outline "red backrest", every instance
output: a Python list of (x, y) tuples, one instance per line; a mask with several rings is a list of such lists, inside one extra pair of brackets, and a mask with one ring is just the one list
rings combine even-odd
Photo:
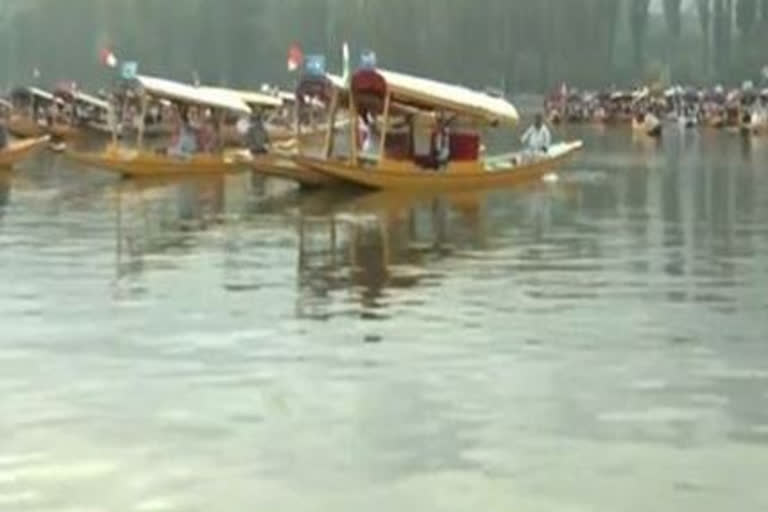
[(450, 146), (451, 160), (460, 161), (476, 161), (479, 157), (479, 153), (480, 143), (478, 134), (468, 133), (450, 133)]
[(411, 146), (411, 138), (409, 132), (402, 132), (400, 133), (390, 133), (387, 135), (386, 146), (386, 153), (388, 158), (397, 159), (406, 159), (410, 158), (412, 153)]

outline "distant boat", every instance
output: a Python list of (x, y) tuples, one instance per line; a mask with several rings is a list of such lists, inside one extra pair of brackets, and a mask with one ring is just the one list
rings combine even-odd
[(633, 130), (651, 137), (659, 137), (662, 135), (663, 125), (657, 117), (651, 113), (642, 113), (635, 116), (632, 121), (632, 126)]
[(0, 151), (0, 168), (8, 168), (26, 158), (39, 149), (43, 147), (49, 140), (49, 136), (44, 136), (37, 138), (33, 138), (12, 142), (4, 149)]

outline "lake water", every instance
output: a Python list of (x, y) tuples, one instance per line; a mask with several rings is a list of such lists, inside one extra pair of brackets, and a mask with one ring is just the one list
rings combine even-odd
[(0, 510), (82, 512), (245, 511), (684, 511), (768, 511), (768, 138), (746, 143), (736, 136), (668, 131), (661, 145), (633, 139), (629, 133), (587, 130), (570, 134), (585, 138), (588, 149), (565, 167), (558, 181), (522, 188), (430, 198), (319, 192), (299, 194), (281, 184), (247, 175), (173, 183), (120, 183), (109, 175), (74, 168), (61, 157), (43, 154), (0, 182)]

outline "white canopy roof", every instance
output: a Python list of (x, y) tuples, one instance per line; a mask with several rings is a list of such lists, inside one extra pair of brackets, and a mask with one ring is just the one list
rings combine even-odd
[(53, 94), (47, 91), (34, 86), (30, 86), (25, 88), (30, 94), (52, 102), (53, 102), (55, 98)]
[(278, 97), (282, 102), (287, 103), (293, 103), (296, 101), (296, 97), (295, 93), (288, 91), (284, 91), (280, 90), (282, 91), (278, 91)]
[(516, 124), (519, 119), (518, 110), (506, 99), (493, 96), (461, 86), (450, 84), (391, 71), (378, 69), (374, 70), (386, 81), (388, 90), (394, 94), (397, 99), (409, 99), (428, 104), (432, 104), (463, 113), (484, 118), (490, 121)]
[(343, 77), (329, 73), (326, 73), (326, 78), (332, 85), (338, 89), (347, 89), (348, 86)]
[(104, 110), (109, 110), (110, 106), (108, 102), (102, 99), (92, 95), (82, 92), (75, 92), (75, 99), (80, 102), (88, 104)]
[(208, 91), (217, 94), (221, 93), (233, 95), (240, 98), (245, 103), (250, 106), (269, 107), (279, 107), (282, 105), (282, 101), (276, 96), (259, 92), (251, 91), (246, 91), (217, 87), (200, 87), (199, 90)]
[(170, 80), (142, 75), (138, 75), (136, 79), (145, 91), (152, 95), (200, 105), (229, 110), (242, 113), (249, 114), (251, 110), (241, 97), (228, 91), (202, 87), (198, 87)]

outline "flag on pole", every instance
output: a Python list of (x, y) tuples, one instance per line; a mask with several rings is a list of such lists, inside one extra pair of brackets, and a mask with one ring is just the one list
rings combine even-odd
[(304, 57), (301, 48), (298, 43), (293, 43), (289, 49), (288, 54), (287, 65), (288, 71), (293, 72), (297, 71), (301, 67), (303, 63)]
[(343, 79), (346, 84), (350, 76), (350, 51), (348, 43), (344, 42), (342, 49), (343, 67)]
[(105, 48), (101, 52), (100, 56), (102, 64), (107, 67), (112, 68), (116, 68), (118, 64), (118, 60), (114, 54), (111, 50)]

